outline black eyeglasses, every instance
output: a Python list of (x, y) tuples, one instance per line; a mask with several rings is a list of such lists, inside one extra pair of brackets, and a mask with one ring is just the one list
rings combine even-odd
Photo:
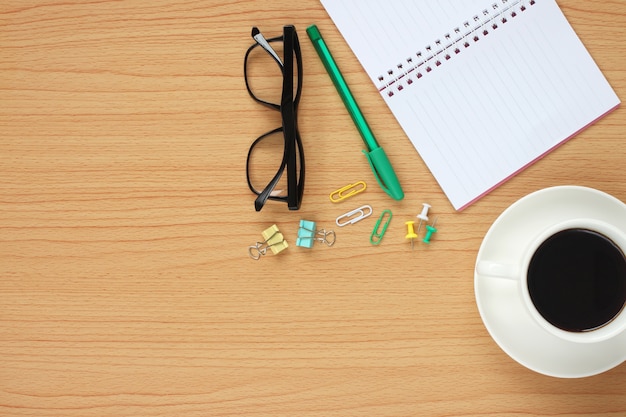
[[(303, 147), (297, 124), (297, 114), (302, 88), (302, 64), (299, 40), (294, 26), (284, 26), (282, 36), (266, 39), (255, 26), (252, 30), (252, 36), (256, 42), (247, 50), (244, 60), (244, 76), (248, 92), (254, 100), (272, 109), (280, 112), (282, 121), (281, 126), (262, 135), (253, 142), (249, 149), (246, 166), (246, 173), (248, 185), (251, 191), (257, 195), (254, 205), (256, 211), (260, 211), (268, 199), (286, 202), (290, 210), (299, 210), (304, 190), (305, 166)], [(276, 63), (282, 76), (282, 88), (276, 84)], [(283, 55), (282, 60), (271, 44), (275, 45), (279, 51), (282, 45)], [(287, 170), (286, 181), (282, 174)], [(276, 166), (279, 160), (281, 165)]]

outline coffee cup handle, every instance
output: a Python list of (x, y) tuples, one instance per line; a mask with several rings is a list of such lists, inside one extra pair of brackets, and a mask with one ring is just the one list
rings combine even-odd
[(476, 266), (476, 272), (480, 275), (498, 278), (513, 280), (518, 280), (521, 278), (521, 274), (520, 267), (515, 265), (509, 264), (505, 264), (489, 261), (479, 261)]

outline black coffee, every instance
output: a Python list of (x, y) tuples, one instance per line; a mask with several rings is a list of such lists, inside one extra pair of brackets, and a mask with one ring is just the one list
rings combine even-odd
[(626, 303), (626, 259), (620, 249), (610, 239), (596, 232), (584, 229), (569, 229), (557, 233), (543, 242), (532, 257), (528, 271), (528, 288), (532, 301), (539, 312), (546, 320), (555, 326), (566, 331), (579, 332), (589, 331), (600, 327), (608, 323), (620, 313)]

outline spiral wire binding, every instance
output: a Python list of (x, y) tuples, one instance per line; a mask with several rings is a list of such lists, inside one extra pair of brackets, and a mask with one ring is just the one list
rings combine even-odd
[(484, 9), (481, 16), (476, 14), (471, 20), (473, 24), (469, 20), (454, 29), (452, 33), (444, 34), (444, 42), (440, 39), (435, 40), (433, 46), (429, 45), (424, 48), (425, 52), (419, 51), (412, 57), (407, 58), (405, 63), (399, 63), (396, 70), (389, 69), (386, 75), (380, 75), (377, 80), (382, 84), (379, 88), (379, 92), (384, 92), (391, 98), (395, 93), (393, 87), (399, 92), (419, 79), (452, 58), (452, 57), (487, 35), (493, 30), (498, 29), (500, 24), (506, 24), (509, 20), (518, 16), (518, 12), (525, 12), (529, 6), (533, 6), (536, 2), (535, 0), (501, 0), (493, 3), (491, 9)]

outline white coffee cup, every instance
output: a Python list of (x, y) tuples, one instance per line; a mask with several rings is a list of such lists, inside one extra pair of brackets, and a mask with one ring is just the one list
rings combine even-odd
[[(621, 310), (610, 321), (592, 330), (580, 331), (574, 331), (564, 330), (550, 323), (538, 310), (532, 300), (528, 285), (528, 272), (531, 261), (537, 250), (546, 240), (560, 232), (573, 229), (589, 230), (605, 237), (621, 250), (622, 258), (626, 252), (626, 235), (618, 227), (595, 219), (582, 218), (564, 221), (546, 228), (531, 239), (517, 256), (512, 256), (512, 260), (481, 260), (476, 266), (476, 272), (482, 276), (500, 279), (517, 280), (523, 303), (527, 311), (537, 324), (548, 332), (564, 340), (579, 343), (593, 343), (615, 339), (617, 343), (623, 343), (626, 347), (626, 306), (622, 306)], [(626, 281), (626, 275), (622, 278)]]

